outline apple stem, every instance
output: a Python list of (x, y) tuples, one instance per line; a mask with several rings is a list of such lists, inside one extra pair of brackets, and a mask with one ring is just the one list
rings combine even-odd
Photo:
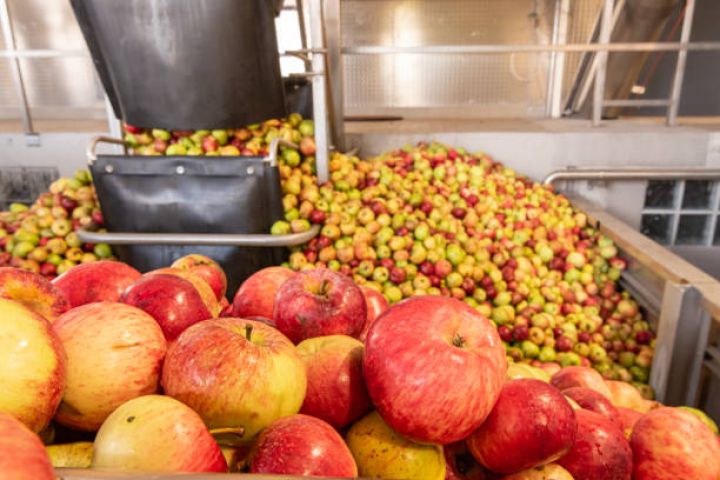
[(235, 446), (238, 444), (234, 441), (230, 440), (226, 438), (225, 441), (217, 438), (217, 436), (228, 435), (233, 435), (241, 439), (244, 437), (245, 431), (244, 427), (226, 427), (222, 428), (210, 429), (209, 432), (215, 438), (219, 445), (224, 446)]
[(326, 295), (328, 290), (330, 286), (330, 282), (324, 279), (321, 284), (320, 289), (320, 295)]
[(455, 347), (463, 347), (463, 346), (465, 342), (464, 338), (461, 335), (457, 334), (456, 334), (452, 342)]
[(245, 335), (247, 340), (251, 342), (251, 338), (253, 329), (253, 325), (249, 324), (246, 324), (245, 329)]

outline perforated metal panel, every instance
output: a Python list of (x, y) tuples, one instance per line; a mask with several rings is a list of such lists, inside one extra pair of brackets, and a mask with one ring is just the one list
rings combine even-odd
[(4, 167), (0, 169), (0, 207), (4, 210), (13, 202), (31, 204), (42, 192), (46, 191), (50, 184), (59, 177), (58, 169), (54, 167)]

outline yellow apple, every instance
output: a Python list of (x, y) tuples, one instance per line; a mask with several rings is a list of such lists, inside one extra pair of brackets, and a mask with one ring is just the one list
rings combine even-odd
[(508, 476), (502, 477), (502, 480), (573, 480), (572, 476), (569, 472), (559, 465), (554, 463), (544, 465), (521, 471)]
[(11, 414), (35, 432), (40, 432), (49, 422), (54, 414), (62, 396), (65, 383), (65, 355), (61, 344), (48, 321), (38, 314), (21, 304), (12, 300), (0, 298), (0, 367), (0, 410)]
[(446, 465), (442, 446), (434, 444), (419, 444), (405, 438), (390, 428), (383, 420), (377, 411), (373, 411), (354, 424), (347, 433), (346, 441), (357, 463), (360, 476), (387, 479), (396, 479), (441, 480), (445, 479)]

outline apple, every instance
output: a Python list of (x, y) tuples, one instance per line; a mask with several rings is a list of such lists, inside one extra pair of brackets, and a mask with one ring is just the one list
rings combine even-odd
[(631, 443), (634, 459), (634, 480), (692, 479), (697, 480), (717, 480), (720, 476), (720, 447), (711, 429), (693, 414), (678, 408), (662, 407), (651, 411), (637, 421), (632, 432)]
[(606, 380), (606, 384), (610, 392), (610, 401), (617, 407), (623, 407), (635, 410), (643, 414), (648, 412), (655, 406), (654, 402), (646, 400), (635, 387), (628, 383), (620, 381), (616, 381)]
[(502, 477), (502, 480), (574, 480), (571, 474), (561, 466), (555, 463), (548, 463), (550, 464), (543, 465)]
[(165, 393), (181, 401), (195, 410), (210, 428), (243, 428), (245, 439), (251, 439), (261, 430), (278, 418), (294, 414), (299, 411), (304, 399), (307, 385), (306, 368), (293, 344), (277, 330), (260, 322), (236, 318), (219, 318), (200, 322), (190, 327), (181, 334), (169, 348), (162, 371), (162, 383)]
[(374, 289), (364, 286), (359, 286), (365, 299), (367, 311), (367, 320), (359, 337), (360, 341), (364, 341), (371, 325), (389, 306), (387, 301), (381, 293)]
[(643, 416), (643, 414), (634, 410), (623, 407), (616, 407), (618, 414), (618, 420), (621, 427), (627, 439), (630, 439), (633, 430), (635, 425), (639, 419)]
[(362, 292), (347, 276), (328, 269), (315, 269), (298, 273), (283, 283), (278, 290), (275, 299), (273, 318), (279, 330), (295, 343), (313, 337), (336, 334), (342, 334), (355, 337), (360, 334), (367, 318), (367, 309)]
[(0, 477), (9, 480), (55, 480), (56, 477), (51, 463), (41, 439), (20, 421), (8, 413), (0, 411)]
[(578, 431), (574, 445), (567, 454), (556, 462), (563, 467), (572, 475), (575, 480), (630, 480), (633, 466), (633, 454), (628, 443), (623, 434), (617, 426), (605, 417), (595, 412), (581, 409), (575, 412), (578, 424)]
[(309, 415), (322, 419), (339, 430), (370, 411), (372, 405), (366, 389), (362, 371), (364, 344), (358, 340), (344, 335), (332, 335), (307, 339), (298, 344), (297, 349), (307, 368), (307, 391), (300, 413)]
[(585, 387), (596, 391), (609, 399), (611, 398), (611, 392), (602, 376), (595, 370), (589, 367), (577, 366), (570, 366), (562, 369), (556, 373), (551, 378), (551, 384), (560, 390), (576, 387)]
[(56, 415), (57, 422), (68, 427), (85, 431), (95, 431), (116, 408), (130, 399), (157, 391), (160, 370), (167, 346), (163, 333), (156, 321), (148, 314), (133, 306), (112, 302), (96, 302), (72, 309), (57, 320), (53, 326), (67, 354), (67, 380), (63, 398)]
[(225, 272), (219, 264), (209, 257), (199, 254), (191, 254), (180, 258), (171, 264), (171, 268), (177, 268), (183, 270), (188, 270), (206, 281), (213, 291), (218, 301), (224, 300), (227, 289), (227, 278)]
[(542, 381), (533, 379), (518, 379), (508, 381), (503, 387), (499, 397), (490, 414), (482, 425), (467, 440), (468, 448), (479, 463), (496, 473), (509, 474), (524, 470), (554, 461), (561, 457), (572, 447), (578, 429), (574, 411), (561, 392), (554, 387)]
[(551, 375), (543, 369), (526, 364), (516, 363), (509, 363), (506, 375), (507, 379), (527, 378), (531, 378), (543, 381), (544, 382), (549, 383)]
[(68, 300), (71, 308), (89, 303), (103, 301), (117, 302), (126, 288), (141, 277), (141, 273), (127, 264), (115, 261), (104, 260), (90, 263), (81, 264), (71, 268), (51, 282), (61, 291)]
[(537, 368), (539, 368), (545, 371), (551, 376), (553, 375), (562, 369), (561, 365), (555, 362), (549, 362), (545, 363), (541, 363)]
[(507, 366), (505, 348), (492, 323), (475, 309), (456, 299), (437, 296), (417, 296), (393, 305), (373, 323), (367, 336), (364, 360), (364, 373), (370, 396), (383, 418), (393, 429), (415, 441), (444, 444), (453, 443), (466, 437), (480, 426), (492, 409), (504, 383)]
[(310, 476), (320, 476), (342, 478), (356, 478), (359, 472), (352, 455), (342, 438), (333, 427), (318, 418), (301, 414), (297, 414), (276, 420), (259, 435), (250, 462), (250, 472)]
[(699, 409), (693, 407), (685, 406), (681, 406), (677, 408), (687, 411), (695, 415), (704, 423), (709, 427), (713, 433), (717, 435), (719, 432), (718, 426), (713, 419), (709, 417), (706, 413)]
[(360, 477), (391, 479), (400, 479), (421, 478), (431, 480), (442, 480), (446, 478), (446, 467), (445, 458), (442, 446), (435, 444), (422, 444), (416, 443), (399, 434), (388, 426), (377, 411), (373, 411), (352, 425), (346, 436), (346, 442), (357, 464)]
[(255, 317), (264, 317), (269, 319), (273, 319), (273, 310), (277, 291), (285, 281), (295, 276), (297, 273), (288, 268), (275, 266), (265, 268), (256, 272), (246, 279), (239, 288), (234, 297), (232, 305), (232, 316), (244, 318)]
[(175, 275), (163, 274), (153, 274), (141, 278), (128, 287), (123, 293), (120, 299), (121, 302), (139, 308), (153, 317), (161, 327), (166, 339), (172, 341), (189, 326), (213, 317), (198, 291), (191, 282)]
[(227, 472), (227, 465), (220, 448), (197, 414), (193, 410), (182, 403), (167, 396), (155, 395), (145, 395), (133, 399), (121, 405), (105, 420), (97, 434), (94, 444), (92, 468), (96, 469), (147, 472)]
[(66, 378), (66, 357), (61, 343), (48, 321), (22, 304), (8, 299), (0, 298), (0, 377), (0, 383), (2, 390), (0, 397), (0, 410), (11, 414), (35, 432), (39, 432), (48, 425), (61, 400)]
[(0, 267), (0, 297), (20, 302), (52, 323), (70, 308), (70, 304), (61, 291), (40, 274), (11, 267)]
[(221, 304), (217, 299), (214, 292), (208, 283), (201, 277), (189, 270), (184, 270), (176, 268), (163, 268), (148, 272), (143, 276), (147, 277), (155, 275), (172, 275), (177, 276), (192, 283), (197, 290), (211, 315), (214, 318), (219, 316), (221, 309)]
[(92, 464), (93, 448), (93, 442), (85, 441), (81, 441), (72, 443), (47, 445), (45, 448), (53, 467), (58, 468), (91, 468)]
[(463, 441), (443, 446), (444, 456), (446, 464), (446, 480), (488, 480), (490, 477), (488, 473), (475, 459), (470, 452), (465, 441)]
[(596, 391), (585, 387), (574, 387), (561, 392), (566, 396), (571, 398), (582, 408), (596, 412), (606, 417), (621, 428), (623, 425), (621, 421), (617, 410), (608, 399)]

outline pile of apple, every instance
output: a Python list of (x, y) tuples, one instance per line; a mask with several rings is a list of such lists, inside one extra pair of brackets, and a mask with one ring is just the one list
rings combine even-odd
[[(629, 383), (605, 379), (593, 368), (545, 363), (541, 368), (508, 362), (505, 347), (495, 325), (474, 307), (452, 297), (422, 294), (390, 306), (376, 290), (358, 286), (347, 276), (326, 268), (298, 272), (274, 266), (255, 273), (241, 285), (230, 303), (225, 300), (226, 281), (223, 270), (207, 256), (191, 255), (177, 260), (171, 267), (143, 274), (120, 262), (104, 261), (75, 266), (50, 283), (38, 274), (13, 268), (0, 269), (0, 469), (6, 479), (54, 479), (53, 467), (93, 468), (126, 472), (216, 472), (239, 471), (285, 475), (403, 479), (457, 479), (658, 480), (684, 478), (717, 480), (720, 475), (720, 441), (715, 424), (699, 410), (667, 407), (646, 399)], [(41, 437), (52, 444), (53, 424), (87, 433), (88, 441), (44, 447)]]
[[(257, 124), (235, 129), (197, 130), (169, 130), (142, 128), (126, 124), (124, 140), (134, 154), (145, 155), (230, 156), (265, 156), (272, 141), (278, 137), (298, 145), (304, 156), (311, 156), (315, 154), (314, 131), (314, 124), (312, 120), (304, 119), (298, 113), (292, 113), (285, 120), (273, 119)], [(283, 149), (283, 159), (288, 165), (297, 166), (301, 162), (297, 151)]]
[(93, 231), (102, 230), (103, 218), (97, 201), (89, 172), (85, 170), (80, 170), (71, 178), (60, 178), (51, 184), (48, 192), (42, 193), (33, 205), (11, 204), (9, 211), (0, 212), (0, 267), (11, 266), (42, 274), (48, 278), (54, 278), (57, 274), (61, 274), (77, 264), (112, 258), (112, 250), (108, 244), (83, 244), (75, 232), (79, 229)]
[(294, 249), (286, 265), (295, 270), (325, 267), (352, 276), (355, 282), (380, 291), (391, 304), (402, 299), (424, 294), (449, 296), (461, 300), (493, 320), (514, 361), (559, 362), (562, 366), (579, 365), (595, 367), (607, 379), (647, 383), (652, 360), (654, 336), (635, 302), (617, 283), (625, 264), (613, 242), (589, 225), (585, 214), (573, 208), (565, 197), (520, 175), (483, 154), (473, 154), (439, 144), (421, 143), (366, 160), (335, 153), (330, 163), (331, 181), (319, 187), (315, 177), (299, 167), (281, 163), (280, 171), (283, 182), (285, 219), (273, 225), (273, 234), (303, 231), (312, 223), (323, 225), (319, 236), (306, 245)]

